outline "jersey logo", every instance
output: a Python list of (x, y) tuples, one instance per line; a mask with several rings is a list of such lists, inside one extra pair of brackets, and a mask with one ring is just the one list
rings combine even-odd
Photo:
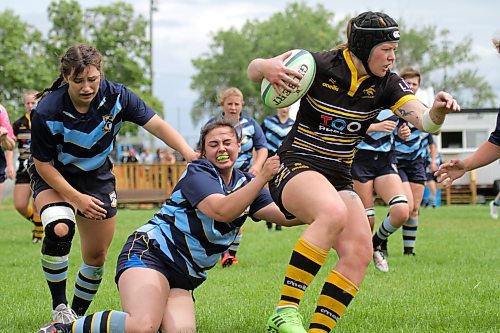
[(111, 132), (113, 123), (113, 117), (110, 115), (107, 115), (103, 116), (104, 125), (103, 127), (103, 131), (107, 132)]
[(336, 85), (336, 81), (335, 80), (330, 78), (329, 81), (329, 83), (323, 82), (322, 85), (324, 87), (331, 90), (335, 91), (339, 91), (339, 87)]
[(363, 92), (366, 95), (362, 97), (364, 98), (373, 98), (376, 91), (376, 90), (373, 85), (368, 88), (364, 89)]

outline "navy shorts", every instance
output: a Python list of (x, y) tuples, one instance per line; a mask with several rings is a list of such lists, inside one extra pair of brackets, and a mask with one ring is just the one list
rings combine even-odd
[(281, 163), (279, 171), (269, 183), (269, 190), (274, 201), (285, 215), (287, 219), (291, 219), (295, 217), (284, 208), (281, 197), (284, 187), (288, 181), (298, 174), (305, 171), (315, 171), (321, 173), (334, 186), (337, 191), (348, 190), (353, 190), (352, 178), (351, 176), (349, 167), (343, 166), (339, 163), (334, 164), (332, 163), (327, 164), (325, 163), (306, 156), (296, 154), (292, 154), (284, 152), (280, 156), (280, 161)]
[(4, 152), (0, 147), (0, 184), (4, 182), (5, 182), (6, 178), (6, 171), (5, 173), (6, 167), (6, 161), (4, 153)]
[(356, 154), (351, 169), (351, 173), (353, 179), (362, 183), (365, 183), (378, 177), (390, 174), (398, 174), (398, 171), (394, 154), (390, 152), (386, 153), (382, 152), (377, 152), (365, 150), (359, 150)]
[[(87, 172), (82, 171), (79, 175), (70, 175), (62, 174), (65, 180), (78, 191), (101, 200), (105, 204), (102, 206), (107, 212), (105, 219), (115, 216), (117, 212), (117, 207), (116, 184), (115, 177), (111, 170), (105, 170), (99, 169), (99, 170)], [(48, 189), (52, 189), (52, 187), (46, 183), (38, 173), (34, 164), (35, 163), (30, 163), (28, 170), (31, 180), (31, 189), (32, 189), (34, 199), (41, 192)], [(82, 213), (78, 211), (77, 214), (83, 217)]]
[(421, 158), (414, 160), (399, 160), (397, 165), (399, 174), (403, 182), (408, 182), (420, 184), (424, 185), (424, 184), (427, 179), (424, 164), (424, 160)]
[(115, 281), (117, 284), (122, 273), (129, 268), (140, 267), (152, 269), (157, 271), (164, 275), (169, 282), (170, 288), (177, 288), (187, 290), (193, 290), (206, 280), (194, 277), (186, 274), (176, 267), (175, 263), (161, 251), (156, 241), (149, 239), (147, 233), (144, 233), (135, 231), (127, 240), (119, 256), (118, 256)]

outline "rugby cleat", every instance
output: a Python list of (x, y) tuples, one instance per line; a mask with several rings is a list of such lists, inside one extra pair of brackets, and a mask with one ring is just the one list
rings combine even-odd
[(388, 272), (389, 270), (388, 264), (381, 250), (374, 250), (373, 255), (373, 261), (376, 269), (377, 269), (382, 272)]
[(489, 205), (490, 209), (490, 215), (492, 219), (498, 219), (498, 205), (497, 207), (494, 203), (494, 201), (491, 201)]
[(39, 333), (64, 333), (66, 332), (55, 327), (59, 323), (52, 322), (54, 323), (48, 323), (43, 326), (38, 332)]
[(61, 303), (52, 311), (52, 317), (54, 322), (65, 324), (69, 324), (77, 320), (78, 318), (77, 314), (74, 311), (74, 310), (69, 307), (69, 305)]
[(304, 329), (301, 316), (297, 309), (293, 307), (284, 307), (276, 310), (271, 316), (268, 320), (266, 328), (266, 332), (271, 333), (306, 333), (308, 332)]
[[(237, 262), (236, 258), (227, 252), (225, 252), (221, 260), (221, 262), (222, 268), (226, 268), (234, 264), (237, 264)], [(235, 261), (236, 259), (236, 263)]]

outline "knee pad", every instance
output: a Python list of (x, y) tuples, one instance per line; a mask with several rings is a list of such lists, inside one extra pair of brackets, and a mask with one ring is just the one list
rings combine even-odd
[[(70, 253), (71, 242), (75, 233), (75, 222), (76, 224), (75, 214), (72, 206), (64, 202), (58, 202), (49, 204), (43, 207), (40, 214), (45, 231), (45, 236), (42, 245), (42, 254), (53, 256), (64, 256)], [(60, 223), (67, 224), (69, 230), (66, 235), (61, 237), (56, 234), (54, 230), (55, 226)]]
[(375, 211), (373, 207), (369, 208), (366, 208), (365, 211), (368, 218), (376, 217), (375, 216)]
[(389, 207), (390, 208), (395, 205), (400, 204), (408, 204), (408, 200), (406, 196), (407, 195), (396, 195), (390, 199), (388, 203)]

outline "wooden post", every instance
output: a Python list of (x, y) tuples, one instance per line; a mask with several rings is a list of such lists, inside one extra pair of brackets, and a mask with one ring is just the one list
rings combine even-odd
[(472, 170), (470, 173), (470, 185), (469, 183), (471, 194), (471, 204), (476, 204), (477, 202), (477, 172), (476, 170)]

